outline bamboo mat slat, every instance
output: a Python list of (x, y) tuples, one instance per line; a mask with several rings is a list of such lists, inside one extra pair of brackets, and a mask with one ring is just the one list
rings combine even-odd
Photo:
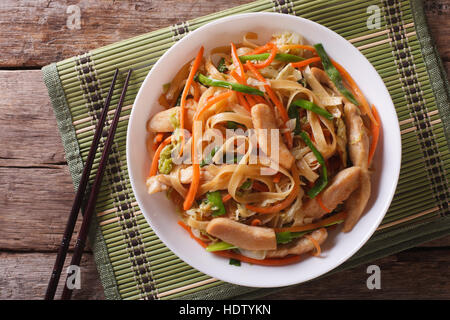
[[(77, 188), (99, 115), (115, 68), (134, 69), (98, 201), (96, 220), (91, 229), (90, 238), (100, 276), (108, 299), (219, 299), (237, 297), (257, 297), (269, 291), (231, 285), (205, 275), (184, 263), (167, 248), (151, 230), (138, 206), (132, 190), (127, 170), (125, 148), (127, 126), (134, 99), (148, 72), (161, 55), (186, 34), (211, 21), (229, 15), (248, 12), (276, 12), (295, 15), (315, 21), (339, 33), (359, 49), (376, 68), (388, 88), (397, 111), (402, 135), (402, 166), (397, 190), (388, 212), (374, 235), (358, 253), (332, 273), (391, 254), (450, 233), (449, 210), (449, 172), (450, 168), (449, 139), (450, 116), (448, 83), (428, 32), (421, 2), (417, 0), (319, 1), (260, 0), (234, 8), (174, 25), (100, 48), (42, 68), (44, 77), (55, 112), (72, 178)], [(380, 29), (367, 29), (367, 7), (376, 4), (380, 9), (382, 19)], [(105, 129), (109, 127), (121, 90), (115, 89)], [(100, 150), (94, 162), (91, 182), (94, 178), (105, 137), (102, 136)], [(124, 82), (120, 78), (118, 88)]]

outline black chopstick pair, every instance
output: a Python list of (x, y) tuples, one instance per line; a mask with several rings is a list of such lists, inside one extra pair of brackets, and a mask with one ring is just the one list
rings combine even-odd
[[(56, 291), (76, 222), (85, 194), (90, 174), (100, 139), (102, 135), (104, 126), (117, 78), (120, 70), (116, 68), (113, 78), (94, 136), (78, 188), (58, 252), (57, 256), (45, 296), (45, 300), (53, 300), (55, 296)], [(101, 185), (105, 169), (120, 116), (131, 73), (129, 69), (121, 94), (107, 138), (101, 156), (98, 169), (89, 196), (82, 223), (75, 246), (70, 266), (79, 266), (81, 258), (86, 242), (89, 228), (95, 208), (97, 198)], [(66, 300), (70, 299), (73, 291), (67, 284), (70, 276), (68, 274), (64, 287), (61, 299)]]

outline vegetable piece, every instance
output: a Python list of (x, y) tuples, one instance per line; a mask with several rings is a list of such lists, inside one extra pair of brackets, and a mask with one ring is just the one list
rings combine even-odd
[(261, 69), (266, 67), (270, 65), (272, 63), (276, 56), (277, 52), (277, 48), (274, 44), (269, 42), (267, 45), (270, 49), (271, 53), (270, 51), (269, 57), (262, 63), (253, 65), (258, 69)]
[(232, 196), (230, 194), (226, 194), (226, 195), (222, 197), (222, 202), (224, 203), (232, 199)]
[(358, 104), (355, 105), (359, 106), (362, 110), (362, 113), (368, 115), (371, 120), (372, 124), (376, 123), (376, 121), (372, 113), (369, 105), (367, 101), (356, 83), (350, 75), (340, 64), (333, 60), (331, 60), (333, 64), (335, 67), (350, 86), (352, 90), (357, 97), (360, 101), (362, 103)]
[(313, 45), (322, 62), (325, 71), (338, 90), (351, 102), (356, 105), (360, 105), (358, 102), (353, 95), (343, 84), (341, 75), (332, 62), (324, 50), (323, 45), (319, 43), (320, 44)]
[(280, 228), (273, 228), (276, 233), (284, 232), (288, 231), (292, 233), (299, 232), (306, 232), (304, 231), (310, 232), (323, 227), (327, 227), (338, 224), (342, 223), (346, 218), (347, 214), (346, 212), (342, 212), (335, 214), (328, 218), (321, 220), (317, 222), (305, 225), (299, 226), (288, 227)]
[(200, 165), (201, 168), (207, 165), (212, 163), (212, 160), (214, 156), (218, 149), (218, 147), (214, 147), (211, 151), (209, 155), (208, 154), (204, 160), (203, 159)]
[(231, 44), (231, 55), (233, 64), (235, 67), (235, 69), (239, 71), (238, 74), (242, 77), (244, 86), (246, 84), (245, 71), (243, 66), (237, 54), (236, 46), (232, 43)]
[(233, 90), (234, 91), (262, 96), (265, 94), (261, 91), (255, 88), (237, 83), (233, 83), (225, 81), (213, 79), (205, 76), (203, 74), (199, 73), (197, 78), (199, 82), (206, 86), (221, 87)]
[(262, 224), (261, 220), (257, 219), (253, 219), (251, 222), (251, 226), (260, 226)]
[(249, 189), (252, 185), (252, 181), (249, 179), (247, 179), (241, 186), (240, 188), (245, 190)]
[(150, 171), (149, 173), (149, 177), (155, 176), (158, 170), (159, 159), (161, 152), (165, 146), (171, 143), (172, 137), (173, 136), (170, 136), (164, 140), (159, 146), (155, 152), (152, 162)]
[(281, 173), (279, 172), (276, 174), (275, 174), (272, 181), (275, 183), (279, 183), (281, 179)]
[(333, 120), (333, 115), (326, 110), (322, 108), (310, 101), (301, 99), (299, 99), (292, 102), (290, 108), (292, 108), (292, 106), (300, 107), (311, 111), (324, 117), (329, 120)]
[(233, 258), (230, 258), (229, 263), (231, 265), (237, 266), (240, 267), (241, 265), (241, 261)]
[(227, 121), (226, 126), (227, 129), (236, 129), (238, 128), (240, 124), (236, 122), (232, 121)]
[(212, 214), (213, 217), (224, 215), (226, 212), (224, 205), (222, 201), (222, 197), (219, 191), (216, 191), (212, 192), (208, 192), (206, 196), (208, 201), (212, 206), (213, 213)]
[(308, 235), (304, 235), (304, 237), (308, 239), (308, 240), (312, 242), (316, 250), (314, 253), (311, 254), (314, 256), (319, 256), (321, 252), (321, 248), (319, 244), (312, 236)]
[(228, 72), (228, 69), (225, 63), (225, 59), (223, 58), (221, 58), (218, 63), (217, 70), (222, 73), (224, 73)]
[(171, 171), (173, 167), (173, 163), (171, 155), (173, 149), (173, 145), (169, 144), (162, 149), (158, 163), (158, 169), (160, 173), (165, 174), (169, 174)]
[(381, 121), (379, 117), (379, 115), (374, 105), (372, 105), (372, 112), (376, 121), (376, 123), (372, 122), (371, 125), (371, 129), (372, 141), (370, 147), (368, 158), (368, 165), (370, 166), (372, 160), (378, 143), (380, 131)]
[[(306, 59), (299, 56), (283, 53), (277, 53), (275, 56), (275, 60), (286, 62), (297, 62), (305, 60)], [(263, 54), (245, 55), (239, 56), (240, 61), (244, 63), (247, 61), (257, 61), (266, 60), (270, 57), (270, 53), (261, 53)]]
[[(186, 107), (186, 99), (191, 85), (194, 80), (194, 77), (200, 65), (203, 58), (204, 49), (203, 45), (197, 54), (191, 69), (189, 75), (182, 93), (180, 104), (181, 109), (180, 112), (180, 128), (181, 130), (185, 129)], [(184, 146), (184, 135), (182, 135), (181, 146), (181, 154)]]
[(327, 186), (328, 182), (328, 176), (325, 161), (321, 154), (315, 147), (311, 141), (307, 133), (303, 131), (301, 133), (300, 131), (300, 136), (308, 147), (309, 147), (315, 156), (318, 162), (322, 167), (322, 174), (312, 188), (308, 191), (308, 195), (311, 199), (315, 197)]
[(310, 64), (315, 62), (319, 62), (321, 59), (318, 57), (315, 57), (308, 59), (298, 62), (295, 63), (291, 63), (291, 66), (295, 68), (301, 68), (306, 66)]
[(317, 202), (322, 209), (327, 213), (331, 213), (331, 210), (326, 207), (323, 203), (321, 199), (321, 197), (320, 192), (318, 195), (317, 193), (316, 200)]
[(226, 250), (234, 249), (238, 247), (223, 241), (219, 241), (221, 242), (217, 242), (206, 247), (206, 251), (211, 252)]

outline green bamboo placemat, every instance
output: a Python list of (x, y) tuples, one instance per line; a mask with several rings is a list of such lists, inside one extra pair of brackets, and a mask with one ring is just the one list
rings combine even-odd
[[(151, 67), (164, 52), (189, 32), (217, 18), (239, 13), (266, 11), (297, 15), (317, 22), (337, 32), (356, 46), (375, 67), (384, 80), (394, 102), (400, 123), (402, 138), (402, 164), (400, 178), (393, 202), (380, 227), (364, 247), (348, 261), (333, 272), (365, 263), (435, 238), (450, 234), (449, 195), (449, 129), (450, 123), (449, 86), (438, 55), (428, 32), (421, 2), (417, 0), (328, 1), (260, 0), (231, 9), (185, 22), (114, 44), (44, 67), (43, 74), (55, 112), (72, 178), (77, 188), (99, 115), (115, 68), (119, 67), (124, 72), (130, 68), (134, 69), (121, 117), (97, 205), (97, 217), (91, 228), (91, 243), (107, 299), (200, 299), (251, 298), (260, 296), (275, 289), (259, 289), (236, 286), (209, 277), (187, 265), (171, 252), (157, 237), (146, 222), (135, 200), (127, 172), (125, 148), (128, 119), (137, 91)], [(367, 22), (369, 15), (367, 8), (371, 5), (379, 6), (382, 25), (377, 29), (368, 29)], [(119, 97), (124, 77), (120, 77), (113, 97), (106, 132)], [(93, 179), (105, 137), (103, 136), (92, 174)]]

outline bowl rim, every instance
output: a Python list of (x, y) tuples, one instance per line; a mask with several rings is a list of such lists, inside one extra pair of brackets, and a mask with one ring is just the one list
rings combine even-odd
[[(394, 169), (395, 174), (389, 187), (388, 193), (389, 195), (382, 204), (382, 209), (370, 230), (360, 237), (358, 244), (353, 246), (347, 253), (343, 255), (330, 267), (325, 271), (319, 274), (306, 276), (301, 281), (291, 280), (279, 281), (274, 285), (266, 285), (263, 283), (249, 283), (245, 281), (237, 281), (228, 278), (224, 279), (212, 274), (205, 266), (196, 264), (189, 260), (189, 255), (179, 251), (176, 247), (170, 247), (165, 240), (165, 235), (160, 229), (151, 222), (150, 215), (145, 212), (141, 203), (140, 197), (136, 191), (135, 178), (133, 172), (133, 167), (130, 163), (130, 140), (133, 118), (136, 109), (132, 107), (127, 130), (126, 147), (127, 167), (131, 185), (137, 202), (147, 222), (155, 233), (166, 246), (170, 250), (182, 260), (192, 267), (210, 276), (229, 283), (251, 287), (266, 288), (280, 287), (302, 283), (316, 278), (333, 270), (352, 257), (369, 239), (377, 229), (384, 217), (391, 203), (395, 193), (399, 179), (402, 155), (401, 148), (402, 149), (400, 128), (394, 103), (384, 82), (376, 70), (367, 58), (352, 44), (336, 32), (320, 24), (308, 19), (292, 15), (278, 13), (264, 12), (255, 12), (251, 13), (245, 13), (228, 16), (217, 19), (206, 24), (189, 33), (184, 37), (178, 41), (163, 54), (153, 66), (146, 76), (136, 96), (134, 104), (139, 100), (148, 81), (152, 78), (153, 72), (159, 64), (164, 63), (164, 58), (174, 51), (181, 47), (195, 34), (203, 32), (203, 30), (208, 29), (215, 25), (232, 22), (232, 21), (249, 17), (260, 16), (262, 17), (281, 16), (286, 19), (294, 19), (301, 20), (305, 23), (310, 23), (321, 29), (337, 38), (350, 44), (352, 53), (359, 55), (366, 61), (381, 84), (386, 91), (390, 103), (389, 108), (392, 106), (393, 112), (397, 122), (397, 127), (395, 127), (395, 135), (389, 137), (390, 142), (399, 147), (398, 151), (393, 160), (397, 159), (397, 161), (391, 163)], [(199, 251), (204, 249), (199, 247)]]

